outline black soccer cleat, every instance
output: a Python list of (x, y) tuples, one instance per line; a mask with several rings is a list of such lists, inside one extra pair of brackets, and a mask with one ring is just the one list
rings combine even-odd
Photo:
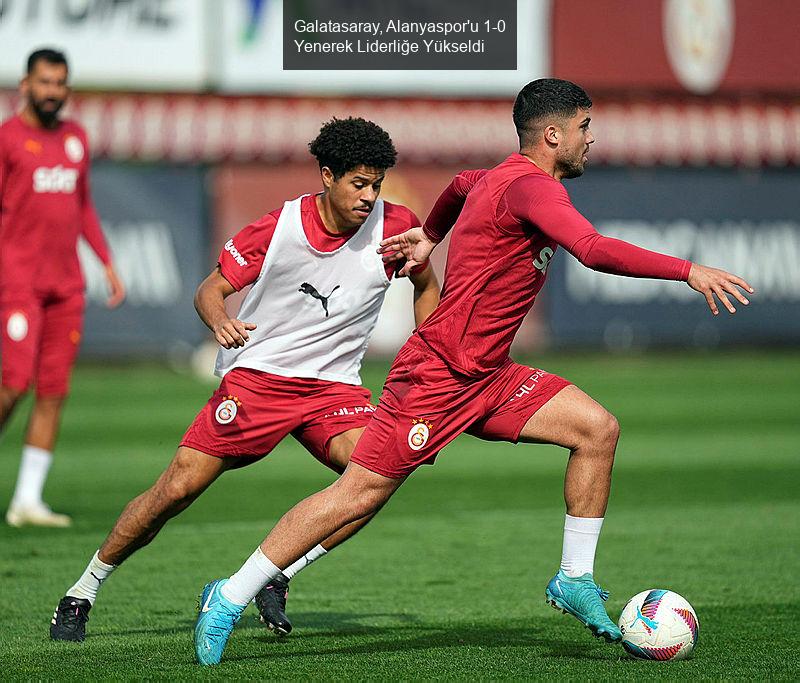
[(50, 628), (50, 636), (52, 640), (82, 642), (85, 638), (85, 626), (88, 619), (88, 614), (92, 606), (89, 600), (69, 596), (65, 596), (60, 601), (53, 615)]
[(254, 600), (260, 614), (260, 621), (279, 636), (290, 634), (293, 626), (285, 613), (289, 580), (281, 573), (267, 585), (255, 596)]

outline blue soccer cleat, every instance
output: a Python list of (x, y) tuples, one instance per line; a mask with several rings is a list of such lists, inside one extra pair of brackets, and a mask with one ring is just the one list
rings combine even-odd
[(569, 577), (560, 570), (548, 584), (545, 593), (547, 602), (556, 609), (561, 609), (563, 613), (571, 614), (592, 631), (595, 636), (604, 638), (608, 642), (619, 642), (622, 638), (622, 634), (617, 625), (612, 622), (607, 613), (603, 602), (607, 599), (609, 594), (601, 589), (594, 581), (591, 573), (586, 573), (576, 578)]
[(227, 600), (221, 593), (220, 589), (229, 579), (219, 579), (206, 584), (200, 599), (200, 606), (195, 628), (194, 642), (197, 661), (202, 665), (214, 665), (219, 663), (229, 638), (246, 605), (238, 605)]

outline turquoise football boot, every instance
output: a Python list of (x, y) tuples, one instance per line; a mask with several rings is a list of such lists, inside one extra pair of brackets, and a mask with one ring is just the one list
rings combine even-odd
[(619, 642), (622, 638), (621, 630), (609, 618), (603, 603), (608, 597), (608, 592), (602, 590), (594, 581), (591, 573), (586, 573), (576, 578), (569, 577), (560, 570), (548, 584), (545, 593), (547, 602), (554, 608), (572, 615), (592, 631), (595, 636), (604, 638), (608, 642)]
[(246, 605), (238, 605), (227, 600), (221, 593), (220, 589), (229, 579), (220, 579), (206, 584), (201, 596), (198, 617), (196, 622), (194, 639), (197, 661), (202, 665), (214, 665), (219, 663), (229, 638)]

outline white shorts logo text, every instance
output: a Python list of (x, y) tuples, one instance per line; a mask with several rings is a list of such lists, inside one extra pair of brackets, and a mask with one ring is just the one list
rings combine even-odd
[(546, 376), (548, 373), (542, 370), (535, 370), (531, 376), (521, 385), (515, 393), (508, 401), (509, 403), (515, 400), (531, 394), (535, 392), (537, 388), (539, 380)]

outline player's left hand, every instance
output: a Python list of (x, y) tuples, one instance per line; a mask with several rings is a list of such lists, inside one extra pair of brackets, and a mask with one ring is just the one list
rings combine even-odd
[(719, 311), (714, 296), (723, 304), (731, 315), (737, 311), (728, 298), (727, 293), (744, 305), (748, 305), (749, 301), (740, 291), (740, 289), (752, 294), (754, 290), (745, 280), (728, 272), (694, 263), (693, 262), (686, 283), (693, 289), (703, 294), (713, 315), (718, 315)]
[(115, 270), (113, 264), (109, 264), (105, 266), (105, 274), (109, 292), (109, 296), (106, 303), (107, 307), (111, 309), (115, 308), (121, 304), (125, 298), (126, 294), (125, 287)]

